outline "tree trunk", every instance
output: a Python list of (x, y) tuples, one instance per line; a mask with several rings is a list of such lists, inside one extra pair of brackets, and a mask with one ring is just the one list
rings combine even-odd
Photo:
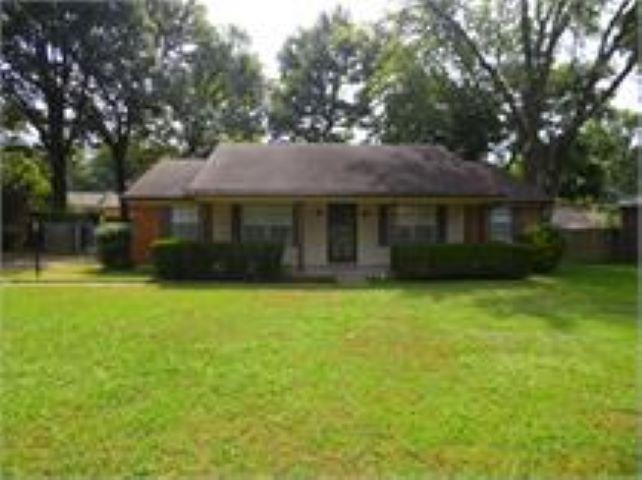
[(54, 144), (50, 146), (48, 154), (51, 170), (52, 204), (52, 211), (63, 212), (66, 210), (67, 202), (67, 179), (66, 158), (62, 146), (58, 144), (54, 140)]
[(66, 211), (67, 203), (67, 153), (65, 149), (64, 120), (64, 102), (61, 94), (59, 92), (48, 100), (50, 113), (48, 121), (50, 138), (46, 145), (51, 169), (52, 205), (52, 210), (62, 212)]
[(128, 148), (127, 142), (115, 145), (112, 150), (112, 154), (115, 165), (116, 189), (119, 197), (120, 209), (120, 214), (121, 220), (126, 221), (129, 219), (127, 204), (123, 199), (123, 195), (126, 189), (127, 172), (126, 171), (126, 159)]
[(521, 154), (523, 155), (525, 180), (530, 184), (536, 186), (544, 191), (545, 189), (544, 181), (546, 168), (546, 160), (543, 147), (540, 143), (532, 142), (525, 145), (521, 150)]
[(525, 180), (529, 183), (536, 186), (549, 196), (554, 198), (558, 193), (561, 180), (563, 160), (567, 152), (566, 146), (555, 142), (549, 144), (537, 143), (530, 148), (525, 148), (521, 150), (524, 160), (524, 166)]

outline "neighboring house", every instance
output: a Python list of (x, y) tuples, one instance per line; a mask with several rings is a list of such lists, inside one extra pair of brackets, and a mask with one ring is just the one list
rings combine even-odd
[(565, 230), (602, 229), (613, 228), (613, 220), (606, 210), (588, 206), (579, 205), (558, 201), (554, 206), (552, 210), (551, 223), (560, 229)]
[(75, 213), (90, 214), (95, 215), (106, 220), (117, 220), (120, 216), (120, 207), (118, 195), (112, 191), (70, 191), (67, 195), (67, 210)]
[(486, 164), (464, 161), (439, 146), (354, 146), (338, 144), (222, 144), (205, 160), (163, 160), (153, 166), (126, 192), (133, 224), (133, 258), (138, 263), (148, 261), (151, 242), (165, 235), (216, 242), (277, 241), (286, 244), (284, 263), (299, 272), (315, 274), (351, 269), (375, 272), (384, 271), (390, 266), (390, 244), (419, 242), (474, 243), (511, 240), (527, 227), (539, 221), (550, 206), (550, 200), (536, 189), (511, 179), (500, 169)]
[(95, 248), (94, 229), (100, 220), (116, 220), (120, 219), (119, 198), (115, 192), (107, 191), (69, 191), (67, 195), (67, 210), (64, 215), (46, 214), (41, 214), (42, 228), (42, 248), (49, 253), (80, 254), (93, 252)]

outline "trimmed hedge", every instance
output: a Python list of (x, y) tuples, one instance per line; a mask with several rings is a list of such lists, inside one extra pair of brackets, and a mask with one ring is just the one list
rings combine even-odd
[(112, 222), (103, 224), (98, 226), (95, 231), (95, 235), (98, 259), (106, 269), (126, 269), (132, 266), (130, 254), (131, 229), (129, 224), (125, 223)]
[(163, 279), (180, 280), (226, 279), (271, 280), (277, 279), (282, 271), (282, 260), (284, 249), (282, 245), (267, 243), (208, 243), (171, 238), (156, 241), (152, 246), (152, 258), (158, 276)]
[(485, 244), (431, 244), (397, 245), (391, 247), (391, 265), (393, 274), (398, 278), (405, 279), (464, 278), (524, 278), (529, 274), (531, 249), (525, 245), (501, 243), (489, 243)]
[(555, 270), (561, 261), (565, 248), (565, 241), (560, 231), (553, 226), (547, 223), (541, 223), (521, 236), (519, 240), (532, 248), (531, 263), (531, 270), (536, 273), (549, 273)]

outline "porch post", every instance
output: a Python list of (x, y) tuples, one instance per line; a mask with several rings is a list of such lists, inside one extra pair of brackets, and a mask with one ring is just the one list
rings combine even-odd
[(294, 234), (296, 239), (297, 255), (297, 268), (299, 271), (303, 271), (305, 258), (304, 247), (304, 233), (305, 211), (303, 207), (303, 202), (295, 202), (293, 210), (293, 226), (295, 231)]
[(199, 239), (205, 242), (212, 242), (212, 208), (211, 204), (207, 203), (200, 203), (198, 209), (199, 207), (199, 224), (200, 232)]

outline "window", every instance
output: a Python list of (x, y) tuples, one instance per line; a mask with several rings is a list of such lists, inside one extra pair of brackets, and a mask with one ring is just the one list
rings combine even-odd
[(170, 221), (171, 225), (171, 234), (176, 237), (185, 239), (194, 240), (198, 240), (198, 209), (194, 206), (176, 206), (171, 209), (171, 217)]
[(243, 242), (271, 242), (287, 244), (291, 243), (293, 227), (293, 211), (291, 206), (271, 206), (261, 205), (259, 206), (244, 206), (242, 210), (242, 228), (241, 237)]
[(508, 242), (512, 242), (513, 238), (512, 231), (512, 212), (510, 208), (506, 206), (499, 206), (491, 209), (490, 216), (490, 236), (492, 241)]
[(390, 237), (393, 244), (408, 243), (435, 243), (437, 240), (437, 228), (436, 207), (431, 205), (402, 205), (391, 208), (390, 227), (391, 233)]

